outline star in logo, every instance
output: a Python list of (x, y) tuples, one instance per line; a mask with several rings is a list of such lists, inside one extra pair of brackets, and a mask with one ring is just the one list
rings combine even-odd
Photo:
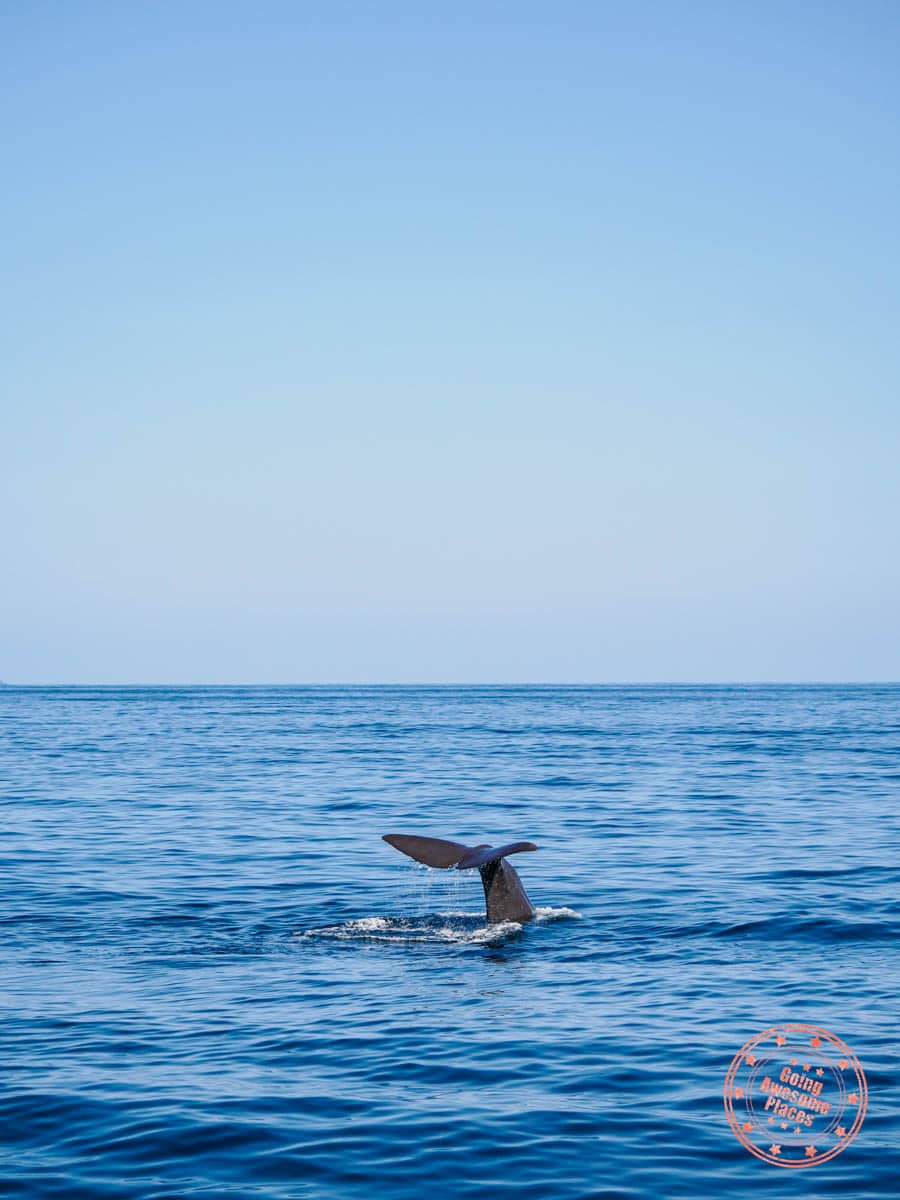
[(755, 1056), (752, 1052), (745, 1055), (745, 1062), (751, 1066), (755, 1064), (757, 1060)]
[(733, 1094), (735, 1098), (739, 1099), (743, 1098), (744, 1094), (744, 1090), (740, 1087), (736, 1087)]
[(786, 1130), (787, 1128), (787, 1122), (782, 1121), (780, 1126), (782, 1130)]
[(805, 1149), (806, 1156), (810, 1158), (814, 1157), (816, 1153), (816, 1148), (812, 1145), (808, 1145)]
[(797, 1058), (795, 1057), (790, 1060), (790, 1065), (792, 1066), (796, 1066), (798, 1062)]
[(808, 1063), (804, 1063), (803, 1066), (803, 1071), (807, 1073), (810, 1069), (810, 1064)]
[(842, 1058), (839, 1062), (839, 1068), (842, 1070), (846, 1069), (848, 1065), (848, 1060)]
[(775, 1156), (779, 1155), (781, 1151), (781, 1146), (774, 1144), (772, 1144), (769, 1149), (769, 1153)]
[(824, 1075), (824, 1069), (820, 1067), (816, 1069), (816, 1074), (820, 1077)]
[(835, 1131), (837, 1137), (842, 1138), (846, 1136), (846, 1130), (844, 1126), (838, 1125)]
[(752, 1122), (747, 1122), (742, 1125), (743, 1130), (746, 1132), (752, 1132), (753, 1128)]
[(780, 1034), (775, 1037), (776, 1044), (780, 1047), (786, 1044), (786, 1038)]
[(849, 1104), (858, 1104), (859, 1100), (859, 1095), (855, 1092), (851, 1092), (847, 1097)]
[(817, 1036), (819, 1035), (815, 1035), (810, 1039), (810, 1043), (814, 1048), (818, 1048), (821, 1044), (821, 1039)]

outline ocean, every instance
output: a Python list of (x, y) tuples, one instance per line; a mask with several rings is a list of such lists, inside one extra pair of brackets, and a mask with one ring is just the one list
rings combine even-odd
[[(320, 1197), (416, 1200), (430, 1187), (444, 1197), (639, 1200), (684, 1197), (896, 1197), (900, 1192), (900, 939), (900, 686), (9, 688), (0, 689), (0, 929), (0, 1195), (71, 1200), (282, 1200)], [(727, 1118), (722, 1094), (731, 1061), (760, 1032), (791, 1024), (826, 1029), (852, 1050), (865, 1074), (869, 1106), (856, 1136), (829, 1160), (788, 1170), (747, 1150)], [(534, 923), (487, 926), (479, 874), (421, 868), (380, 840), (385, 832), (422, 833), (472, 844), (532, 839), (540, 850), (513, 859), (538, 913)], [(793, 1127), (780, 1133), (787, 1154), (798, 1139)]]

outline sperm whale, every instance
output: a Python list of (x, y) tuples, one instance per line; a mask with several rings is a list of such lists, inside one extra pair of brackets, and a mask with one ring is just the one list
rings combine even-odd
[(506, 856), (516, 853), (537, 850), (538, 846), (525, 840), (495, 847), (482, 843), (473, 847), (447, 840), (416, 835), (386, 834), (382, 839), (402, 853), (430, 867), (479, 870), (485, 893), (487, 922), (492, 923), (504, 921), (526, 922), (534, 918), (535, 912), (517, 872), (506, 860)]

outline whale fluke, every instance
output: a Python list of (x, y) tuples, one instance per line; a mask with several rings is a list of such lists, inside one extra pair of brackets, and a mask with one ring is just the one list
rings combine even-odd
[(525, 841), (505, 844), (499, 847), (482, 844), (472, 847), (448, 840), (412, 835), (388, 834), (383, 836), (384, 841), (415, 860), (428, 866), (446, 869), (454, 867), (460, 870), (475, 868), (479, 869), (485, 893), (488, 922), (514, 921), (521, 922), (531, 920), (535, 913), (516, 870), (505, 860), (507, 854), (538, 850), (537, 844)]
[(476, 847), (455, 864), (457, 870), (480, 867), (493, 861), (513, 853), (538, 850), (538, 846), (531, 842), (524, 841), (508, 844), (500, 847), (482, 846)]
[(446, 869), (455, 866), (466, 855), (470, 852), (471, 848), (459, 843), (441, 839), (413, 835), (387, 834), (382, 839), (404, 854), (427, 866)]

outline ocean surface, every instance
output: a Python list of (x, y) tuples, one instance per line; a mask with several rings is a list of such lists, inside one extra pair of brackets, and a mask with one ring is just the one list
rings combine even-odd
[[(900, 688), (892, 686), (432, 688), (7, 688), (0, 690), (0, 1196), (219, 1200), (330, 1197), (418, 1200), (430, 1191), (448, 1198), (897, 1197), (900, 1192)], [(845, 1041), (861, 1061), (870, 1098), (862, 1130), (840, 1155), (806, 1169), (784, 1170), (749, 1154), (727, 1123), (722, 1096), (728, 1066), (748, 1038), (785, 1021), (822, 1026)], [(380, 841), (383, 832), (418, 832), (473, 843), (533, 839), (541, 849), (513, 860), (539, 913), (534, 924), (487, 927), (478, 873), (422, 869)]]

